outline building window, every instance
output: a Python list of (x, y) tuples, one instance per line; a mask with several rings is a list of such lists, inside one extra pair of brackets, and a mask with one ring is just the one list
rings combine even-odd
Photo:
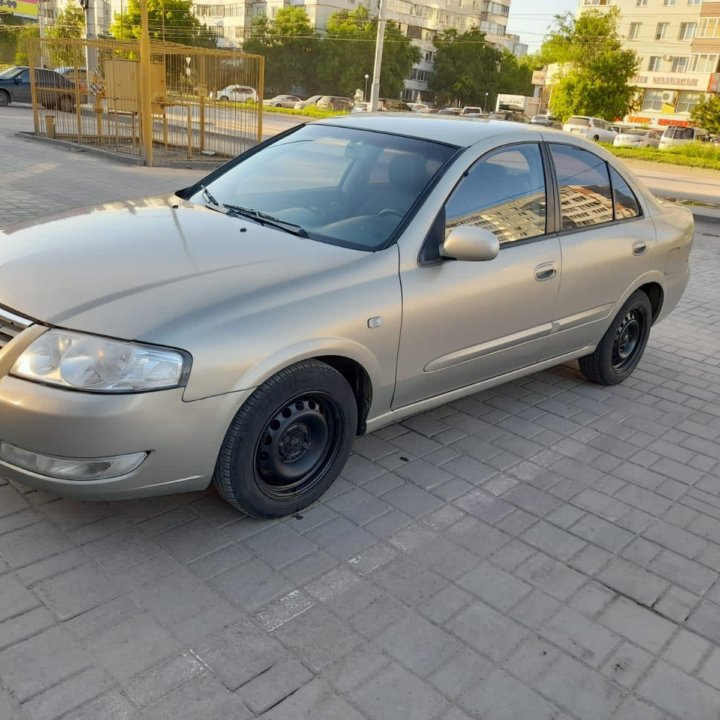
[(675, 6), (676, 3), (675, 0), (664, 0), (664, 6)]
[(690, 113), (700, 100), (703, 93), (686, 91), (680, 91), (678, 101), (676, 107), (676, 112), (681, 113)]
[(688, 57), (674, 57), (672, 60), (671, 72), (676, 73), (683, 73), (687, 72), (688, 62)]
[(657, 23), (656, 30), (655, 39), (657, 40), (664, 39), (666, 36), (669, 23), (665, 22), (661, 23)]
[(700, 21), (696, 37), (701, 38), (709, 38), (720, 37), (720, 18), (704, 18)]
[(718, 55), (714, 54), (696, 54), (691, 56), (690, 65), (690, 71), (699, 73), (703, 72), (714, 73), (718, 71)]
[(663, 90), (656, 90), (646, 89), (643, 94), (642, 111), (661, 111), (663, 104)]
[(702, 4), (702, 0), (687, 0), (687, 5), (690, 6), (698, 6)]
[(684, 22), (680, 24), (680, 30), (678, 38), (680, 40), (692, 40), (695, 35), (697, 27), (697, 22)]
[(629, 40), (634, 40), (638, 38), (640, 29), (642, 23), (636, 22), (631, 22), (628, 37)]
[(639, 7), (646, 7), (647, 5), (647, 0), (637, 0), (636, 2), (636, 6)]
[(660, 63), (661, 59), (660, 56), (650, 56), (648, 64), (648, 70), (656, 72), (660, 70)]

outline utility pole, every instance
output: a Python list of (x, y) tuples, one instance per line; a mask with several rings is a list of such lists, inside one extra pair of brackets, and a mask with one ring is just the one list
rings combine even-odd
[(141, 32), (139, 52), (140, 57), (138, 70), (140, 74), (140, 109), (142, 140), (144, 164), (148, 166), (153, 166), (153, 138), (152, 115), (151, 80), (150, 76), (151, 68), (150, 55), (151, 51), (148, 24), (148, 0), (141, 0)]
[(369, 111), (374, 112), (378, 110), (381, 71), (385, 28), (386, 24), (385, 11), (385, 4), (386, 0), (378, 0), (378, 22), (374, 62), (373, 77), (371, 88)]

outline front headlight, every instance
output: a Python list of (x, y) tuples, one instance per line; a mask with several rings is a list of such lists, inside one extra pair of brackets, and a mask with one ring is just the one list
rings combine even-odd
[(36, 339), (18, 358), (11, 371), (11, 375), (33, 381), (84, 391), (108, 393), (138, 392), (176, 387), (185, 383), (189, 369), (189, 357), (180, 351), (57, 329), (51, 329)]

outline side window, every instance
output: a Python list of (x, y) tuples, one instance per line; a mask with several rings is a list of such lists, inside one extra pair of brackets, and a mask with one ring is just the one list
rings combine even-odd
[(26, 69), (21, 72), (19, 76), (19, 79), (21, 83), (29, 83), (30, 81), (30, 77), (29, 70)]
[(453, 228), (460, 225), (471, 225), (488, 229), (498, 237), (501, 244), (506, 244), (543, 235), (546, 231), (546, 194), (543, 164), (539, 147), (535, 144), (522, 144), (496, 151), (478, 161), (456, 187), (446, 203), (446, 235)]
[(613, 221), (612, 195), (606, 162), (589, 151), (566, 145), (551, 144), (550, 149), (559, 185), (562, 221), (562, 230), (566, 230)]
[(610, 168), (610, 176), (612, 185), (615, 214), (615, 219), (619, 220), (627, 218), (637, 217), (641, 214), (638, 202), (634, 194), (626, 182), (614, 168)]

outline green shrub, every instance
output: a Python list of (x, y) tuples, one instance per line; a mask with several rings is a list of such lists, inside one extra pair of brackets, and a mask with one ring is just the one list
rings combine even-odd
[(696, 143), (683, 145), (664, 150), (657, 148), (647, 148), (615, 147), (611, 144), (601, 143), (606, 149), (618, 157), (649, 161), (684, 166), (720, 170), (720, 145), (716, 144)]

